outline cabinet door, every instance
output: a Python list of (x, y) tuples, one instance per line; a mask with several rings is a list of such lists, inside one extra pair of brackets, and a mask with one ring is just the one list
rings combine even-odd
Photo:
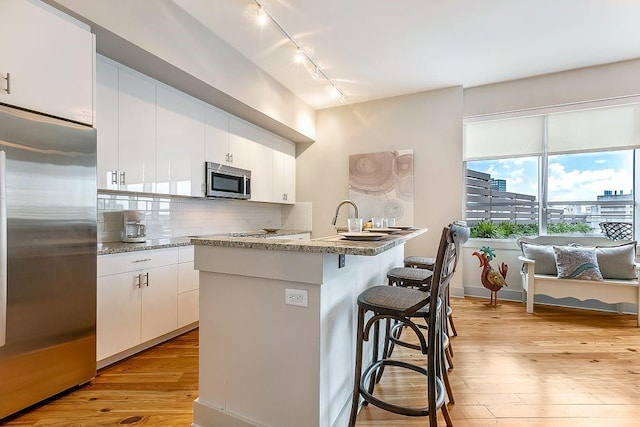
[(205, 126), (205, 117), (204, 106), (187, 95), (158, 85), (157, 89), (157, 133), (156, 148), (157, 152), (156, 165), (156, 193), (171, 194), (189, 196), (204, 196)]
[(97, 185), (99, 189), (118, 190), (118, 159), (119, 155), (118, 126), (118, 67), (102, 59), (97, 59), (96, 64), (96, 116), (95, 125), (97, 129)]
[(155, 147), (156, 139), (156, 85), (151, 81), (125, 69), (119, 69), (119, 165), (121, 173), (124, 173), (124, 180), (120, 179), (120, 189), (129, 191), (154, 192), (156, 173), (155, 175), (156, 153)]
[(148, 277), (143, 280), (142, 291), (142, 318), (141, 341), (142, 343), (177, 329), (177, 285), (178, 281), (177, 264), (154, 268), (147, 271)]
[(178, 264), (178, 292), (179, 294), (199, 289), (199, 270), (194, 270), (194, 261), (187, 262)]
[(199, 290), (197, 289), (192, 291), (186, 292), (178, 295), (178, 327), (180, 328), (195, 322), (199, 320)]
[(274, 138), (270, 133), (261, 129), (252, 126), (249, 127), (247, 143), (247, 167), (251, 172), (251, 201), (271, 202), (273, 193), (273, 153), (272, 146)]
[(140, 344), (141, 316), (141, 289), (138, 285), (138, 272), (128, 272), (108, 276), (98, 277), (97, 282), (97, 360), (101, 360)]
[(295, 144), (278, 137), (275, 138), (273, 149), (273, 201), (281, 203), (286, 203), (291, 204), (295, 203)]
[(248, 129), (249, 127), (247, 123), (234, 117), (229, 117), (229, 138), (228, 136), (229, 143), (228, 150), (230, 157), (230, 161), (226, 163), (237, 168), (248, 169), (247, 160), (247, 145)]
[[(0, 101), (9, 104), (89, 124), (93, 123), (93, 76), (94, 38), (87, 27), (47, 5), (23, 0), (1, 0), (0, 5), (0, 68)], [(7, 90), (7, 81), (10, 85), (10, 94)], [(5, 81), (8, 72), (11, 79)]]
[(285, 203), (294, 204), (296, 200), (296, 144), (288, 141), (283, 141), (284, 147), (282, 151), (283, 155), (284, 185)]
[(223, 164), (227, 164), (227, 156), (229, 152), (229, 116), (221, 111), (212, 107), (207, 107), (205, 113), (206, 117), (205, 136), (205, 157), (207, 161)]

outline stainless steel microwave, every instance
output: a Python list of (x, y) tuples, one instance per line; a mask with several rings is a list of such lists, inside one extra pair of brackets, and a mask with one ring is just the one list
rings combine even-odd
[(251, 172), (246, 170), (211, 162), (206, 162), (206, 197), (215, 197), (239, 199), (250, 199), (251, 193)]

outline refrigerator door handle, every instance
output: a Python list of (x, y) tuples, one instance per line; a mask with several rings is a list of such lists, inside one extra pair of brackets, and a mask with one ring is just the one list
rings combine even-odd
[(6, 192), (6, 155), (5, 151), (0, 151), (0, 348), (6, 344), (7, 298), (7, 215)]

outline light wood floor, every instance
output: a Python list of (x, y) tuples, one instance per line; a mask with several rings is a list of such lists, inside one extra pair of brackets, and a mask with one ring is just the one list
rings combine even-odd
[[(640, 328), (635, 328), (635, 317), (579, 310), (537, 306), (535, 315), (527, 315), (523, 304), (507, 302), (496, 308), (487, 307), (483, 299), (452, 300), (459, 337), (452, 339), (455, 368), (449, 373), (457, 402), (449, 408), (455, 427), (513, 426), (540, 427), (609, 427), (640, 426)], [(198, 334), (194, 331), (99, 372), (98, 377), (89, 384), (10, 420), (6, 426), (106, 426), (110, 425), (189, 426), (192, 419), (192, 402), (197, 396)], [(423, 378), (387, 369), (377, 392), (410, 403), (420, 403), (424, 395)], [(427, 426), (427, 419), (396, 416), (369, 406), (360, 411), (358, 427), (398, 427)], [(414, 358), (416, 353), (405, 351), (400, 357)]]

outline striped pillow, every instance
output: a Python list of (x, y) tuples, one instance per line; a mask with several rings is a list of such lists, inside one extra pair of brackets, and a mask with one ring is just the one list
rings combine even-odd
[(596, 247), (596, 254), (600, 271), (602, 275), (605, 279), (625, 279), (627, 280), (636, 278), (636, 272), (634, 266), (636, 255), (636, 241), (616, 246), (602, 246)]

